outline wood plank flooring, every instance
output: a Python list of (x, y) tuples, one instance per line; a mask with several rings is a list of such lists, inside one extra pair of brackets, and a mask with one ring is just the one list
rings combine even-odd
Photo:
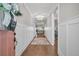
[(39, 45), (41, 44), (38, 45), (30, 44), (27, 49), (23, 52), (22, 56), (57, 56), (58, 55), (57, 52), (57, 39), (54, 46), (53, 46), (49, 44), (47, 45), (43, 44), (45, 45)]
[(36, 45), (30, 45), (24, 52), (22, 55), (23, 56), (57, 56), (57, 54), (54, 46), (46, 45), (38, 45), (40, 46)]

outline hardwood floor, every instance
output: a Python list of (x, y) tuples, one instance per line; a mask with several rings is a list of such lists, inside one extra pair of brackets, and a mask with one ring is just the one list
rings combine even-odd
[(54, 46), (46, 45), (30, 45), (24, 52), (22, 55), (23, 56), (57, 56), (56, 50), (55, 50)]
[[(50, 43), (45, 45), (45, 44), (30, 44), (28, 47), (23, 53), (22, 56), (57, 56), (58, 54), (57, 54), (57, 39), (54, 46), (51, 45)], [(31, 43), (34, 42), (32, 41)], [(37, 43), (39, 42), (36, 41)], [(39, 38), (38, 36), (37, 38)], [(44, 37), (43, 38), (44, 38)], [(43, 39), (44, 40), (44, 39)], [(38, 41), (39, 41), (39, 40)], [(45, 41), (46, 42), (46, 41)]]

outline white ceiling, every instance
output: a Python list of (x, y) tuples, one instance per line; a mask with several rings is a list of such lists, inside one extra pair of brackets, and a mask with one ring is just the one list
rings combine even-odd
[(47, 15), (51, 12), (54, 12), (57, 6), (57, 4), (55, 3), (27, 3), (25, 4), (26, 8), (28, 8), (32, 15), (34, 16), (35, 15), (39, 15), (44, 14), (42, 15)]

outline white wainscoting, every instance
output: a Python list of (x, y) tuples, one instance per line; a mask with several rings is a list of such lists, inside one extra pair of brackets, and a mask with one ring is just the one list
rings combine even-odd
[(58, 50), (59, 55), (66, 55), (66, 31), (67, 33), (66, 29), (66, 25), (64, 24), (59, 26), (59, 30), (58, 37), (59, 35), (58, 40), (58, 48), (59, 52)]
[(50, 27), (46, 27), (45, 30), (45, 34), (48, 40), (51, 44), (52, 45), (54, 45), (54, 29), (53, 29)]
[(58, 54), (62, 56), (79, 56), (79, 46), (78, 48), (79, 42), (79, 17), (76, 17), (74, 18), (69, 21), (62, 23), (58, 25), (59, 29), (58, 30)]
[(34, 31), (33, 27), (29, 27), (21, 24), (17, 24), (16, 31), (16, 37), (17, 43), (16, 48), (15, 52), (16, 50), (16, 55), (19, 56), (20, 56), (27, 47), (31, 41), (32, 41), (35, 34)]

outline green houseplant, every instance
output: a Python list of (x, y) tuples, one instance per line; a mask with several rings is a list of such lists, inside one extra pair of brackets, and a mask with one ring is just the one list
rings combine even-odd
[(4, 12), (4, 18), (2, 23), (3, 27), (4, 25), (6, 29), (7, 28), (9, 30), (15, 31), (14, 30), (16, 26), (17, 22), (17, 20), (16, 22), (15, 16), (21, 16), (22, 15), (19, 10), (17, 4), (11, 3), (0, 3), (0, 11), (3, 12)]

